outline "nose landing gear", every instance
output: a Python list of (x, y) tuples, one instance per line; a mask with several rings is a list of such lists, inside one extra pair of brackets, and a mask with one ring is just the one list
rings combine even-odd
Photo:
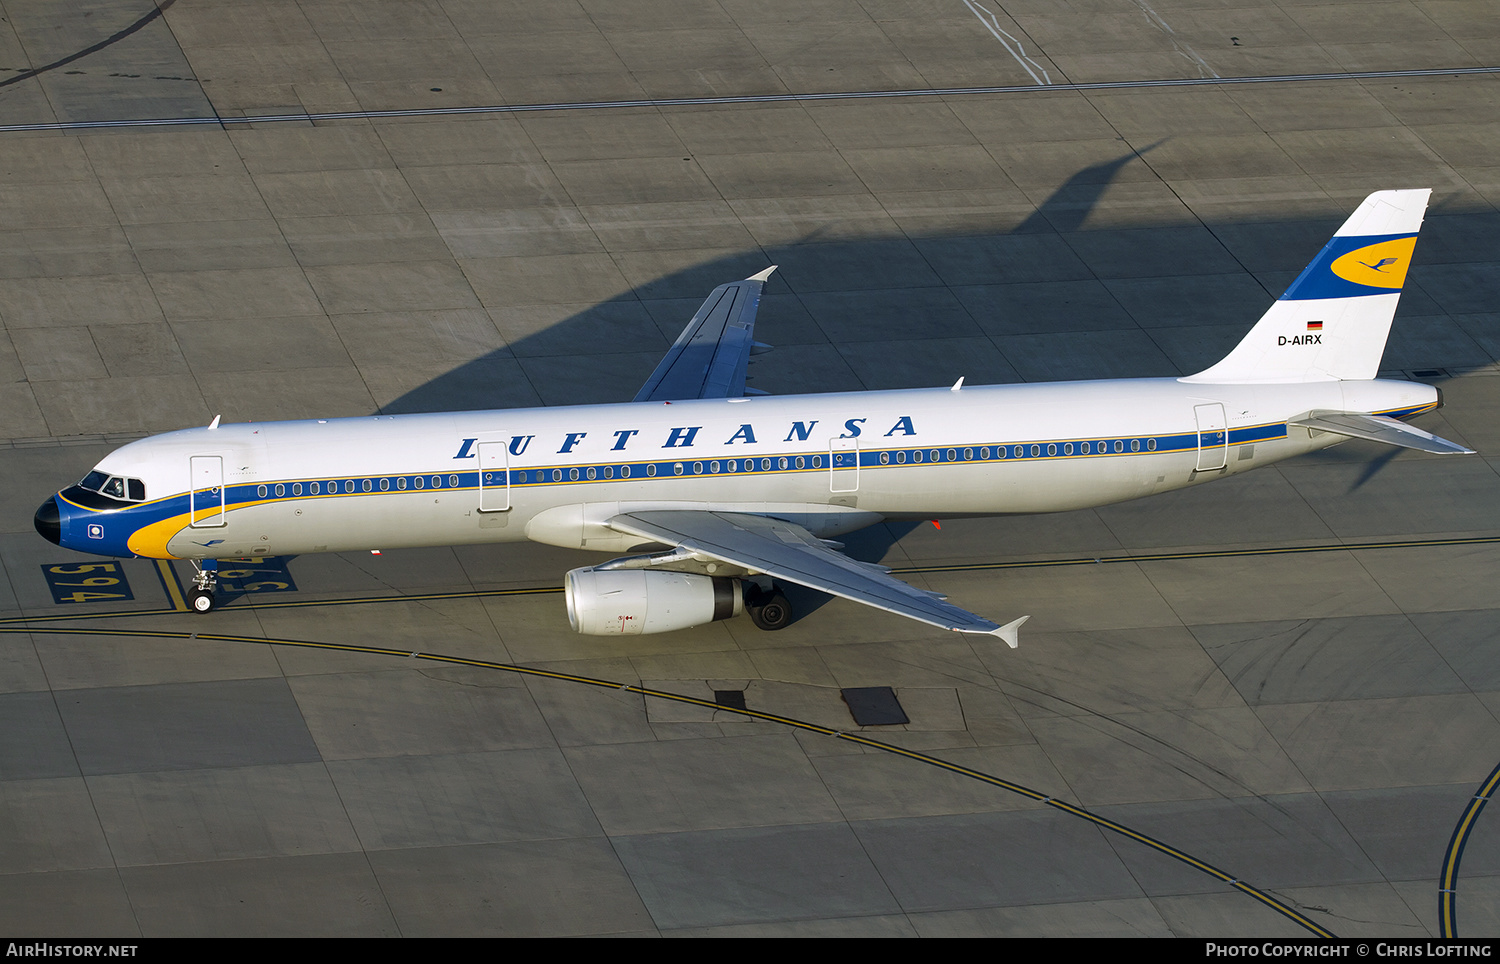
[(194, 612), (200, 613), (208, 613), (215, 607), (217, 602), (214, 592), (217, 585), (218, 560), (205, 560), (193, 563), (197, 571), (192, 583), (193, 587), (189, 592), (187, 601)]

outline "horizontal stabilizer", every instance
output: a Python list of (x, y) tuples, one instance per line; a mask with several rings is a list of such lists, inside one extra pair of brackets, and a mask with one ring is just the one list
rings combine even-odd
[(1475, 454), (1474, 450), (1462, 446), (1389, 417), (1363, 414), (1323, 413), (1310, 415), (1289, 421), (1287, 425), (1307, 428), (1353, 438), (1358, 438), (1441, 455), (1460, 454)]

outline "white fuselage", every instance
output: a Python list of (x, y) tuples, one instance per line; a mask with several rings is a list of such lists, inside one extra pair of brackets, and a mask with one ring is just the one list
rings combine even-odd
[(1336, 443), (1341, 437), (1286, 426), (1287, 419), (1318, 410), (1411, 415), (1436, 405), (1436, 390), (1420, 383), (1384, 380), (1277, 384), (1194, 384), (1172, 378), (794, 396), (698, 400), (229, 425), (175, 432), (127, 444), (100, 463), (99, 472), (144, 481), (146, 501), (105, 511), (69, 503), (63, 544), (91, 552), (198, 559), (528, 540), (591, 550), (624, 552), (641, 542), (603, 524), (621, 512), (664, 508), (725, 509), (787, 518), (826, 538), (889, 518), (1053, 512), (1124, 501), (1233, 474)]

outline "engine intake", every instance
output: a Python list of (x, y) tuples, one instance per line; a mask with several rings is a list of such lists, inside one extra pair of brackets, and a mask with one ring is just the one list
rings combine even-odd
[(744, 609), (743, 588), (738, 579), (659, 570), (637, 569), (605, 570), (582, 568), (567, 572), (565, 584), (567, 611), (571, 626), (577, 633), (591, 635), (640, 635), (688, 628), (739, 615)]

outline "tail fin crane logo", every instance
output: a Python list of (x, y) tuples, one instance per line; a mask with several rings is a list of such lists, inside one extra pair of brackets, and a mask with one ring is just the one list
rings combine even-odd
[[(1403, 284), (1416, 239), (1415, 234), (1382, 239), (1373, 239), (1334, 258), (1327, 269), (1338, 278), (1366, 289), (1366, 294), (1400, 290)], [(1356, 291), (1326, 292), (1335, 296), (1357, 294)], [(1355, 243), (1365, 239), (1350, 239)], [(1372, 278), (1371, 271), (1380, 276)]]

